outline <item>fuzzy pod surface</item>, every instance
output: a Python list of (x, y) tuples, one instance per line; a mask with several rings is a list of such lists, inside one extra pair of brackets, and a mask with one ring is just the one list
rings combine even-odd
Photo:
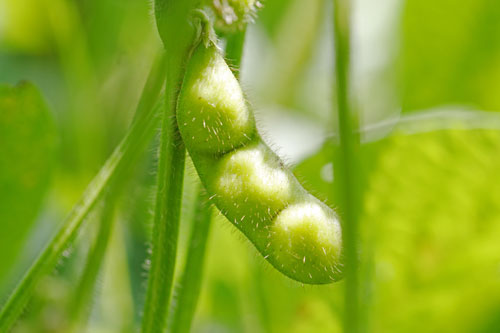
[(220, 52), (212, 42), (200, 42), (193, 51), (188, 64), (178, 100), (177, 117), (179, 130), (201, 180), (216, 206), (254, 245), (257, 249), (275, 268), (294, 280), (309, 284), (324, 284), (339, 280), (342, 276), (342, 235), (339, 220), (332, 209), (306, 191), (291, 172), (271, 149), (264, 143), (256, 129), (254, 116), (245, 100), (241, 87), (224, 60)]
[(218, 29), (225, 31), (231, 31), (240, 30), (244, 27), (246, 23), (253, 21), (254, 18), (258, 9), (262, 7), (261, 1), (257, 0), (205, 0), (205, 4), (210, 8), (215, 15), (216, 20), (215, 23)]

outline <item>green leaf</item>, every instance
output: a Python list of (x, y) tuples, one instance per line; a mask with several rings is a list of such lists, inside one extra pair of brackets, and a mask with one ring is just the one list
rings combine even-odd
[[(366, 195), (364, 221), (368, 234), (368, 244), (374, 242), (374, 248), (366, 251), (374, 253), (374, 275), (375, 303), (380, 304), (387, 310), (394, 304), (400, 305), (391, 311), (382, 311), (377, 307), (373, 314), (376, 327), (381, 329), (389, 327), (398, 331), (407, 331), (411, 329), (440, 331), (449, 330), (457, 332), (472, 323), (465, 331), (476, 331), (482, 320), (481, 315), (489, 312), (500, 303), (500, 275), (499, 271), (500, 255), (500, 184), (497, 180), (500, 167), (500, 131), (488, 129), (449, 129), (411, 135), (398, 134), (392, 137), (380, 155)], [(420, 315), (426, 317), (425, 323), (419, 320)]]
[[(364, 303), (369, 309), (371, 330), (380, 331), (392, 330), (401, 332), (414, 331), (478, 331), (485, 327), (494, 331), (500, 329), (492, 314), (498, 311), (500, 300), (500, 185), (498, 178), (500, 167), (500, 118), (497, 114), (484, 112), (434, 112), (419, 116), (403, 117), (390, 136), (380, 141), (365, 143), (361, 151), (365, 168), (363, 209), (359, 226), (363, 234), (362, 273), (364, 277)], [(324, 191), (328, 183), (320, 174), (329, 158), (326, 148), (297, 167), (301, 174), (317, 174), (306, 181), (318, 191)], [(322, 194), (335, 205), (337, 196), (326, 192)]]
[(14, 264), (33, 223), (38, 213), (48, 186), (55, 159), (56, 137), (56, 128), (52, 117), (41, 95), (35, 86), (27, 82), (23, 82), (14, 87), (7, 85), (0, 85), (0, 218), (2, 231), (0, 235), (0, 282), (4, 279)]
[(492, 0), (467, 0), (458, 2), (451, 0), (440, 1), (424, 0), (407, 0), (404, 8), (402, 25), (403, 87), (402, 98), (403, 112), (443, 104), (463, 104), (474, 105), (484, 110), (500, 110), (500, 95), (497, 90), (500, 80), (500, 2)]

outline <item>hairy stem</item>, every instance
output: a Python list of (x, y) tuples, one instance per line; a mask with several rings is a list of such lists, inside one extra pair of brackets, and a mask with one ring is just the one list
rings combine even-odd
[[(154, 218), (153, 241), (151, 264), (143, 322), (143, 332), (149, 332), (164, 331), (170, 296), (173, 282), (173, 278), (177, 248), (177, 242), (179, 225), (183, 178), (184, 174), (185, 148), (178, 132), (175, 116), (175, 103), (168, 103), (163, 119), (157, 183), (156, 205)], [(177, 94), (170, 92), (177, 85), (167, 79), (167, 87), (170, 97), (175, 98)]]
[(182, 333), (190, 331), (191, 323), (195, 312), (202, 281), (203, 273), (203, 266), (205, 258), (205, 251), (208, 238), (211, 221), (211, 211), (208, 199), (203, 190), (200, 190), (196, 202), (195, 213), (191, 229), (191, 234), (189, 242), (185, 265), (180, 280), (175, 308), (173, 310), (171, 325), (171, 332)]
[(358, 215), (359, 207), (357, 185), (356, 181), (359, 176), (359, 167), (356, 161), (356, 154), (359, 144), (359, 139), (356, 134), (358, 128), (357, 119), (351, 108), (349, 100), (349, 69), (350, 37), (349, 33), (350, 23), (350, 5), (349, 0), (334, 0), (334, 25), (335, 57), (336, 91), (337, 103), (336, 107), (337, 111), (340, 144), (338, 161), (334, 161), (337, 182), (341, 199), (339, 203), (343, 219), (343, 237), (345, 260), (345, 279), (346, 277), (344, 328), (344, 332), (359, 332), (358, 324), (359, 316), (358, 249)]
[(227, 43), (226, 46), (225, 55), (226, 61), (231, 69), (236, 78), (240, 79), (241, 71), (241, 64), (246, 34), (246, 24), (243, 29), (233, 34), (228, 35), (226, 39)]
[[(63, 223), (59, 230), (29, 269), (6, 302), (0, 312), (0, 332), (7, 332), (15, 322), (29, 300), (38, 281), (56, 265), (57, 261), (65, 249), (71, 245), (71, 241), (75, 238), (85, 218), (105, 192), (107, 188), (120, 178), (120, 174), (132, 164), (152, 136), (155, 127), (159, 119), (156, 115), (160, 106), (152, 107), (159, 95), (162, 85), (162, 76), (159, 76), (157, 71), (152, 71), (136, 112), (138, 115), (126, 135), (88, 186), (80, 199), (75, 205)], [(158, 61), (154, 67), (161, 66), (162, 61)]]
[(144, 308), (142, 327), (142, 332), (163, 332), (166, 328), (166, 321), (173, 282), (175, 264), (177, 253), (177, 246), (185, 157), (186, 152), (177, 126), (176, 115), (177, 100), (184, 73), (185, 62), (188, 57), (196, 33), (188, 20), (197, 1), (193, 0), (156, 0), (155, 5), (155, 14), (159, 33), (168, 55), (166, 73), (166, 92), (167, 100), (163, 116), (157, 180), (157, 188), (154, 221), (151, 267), (148, 280), (148, 286)]

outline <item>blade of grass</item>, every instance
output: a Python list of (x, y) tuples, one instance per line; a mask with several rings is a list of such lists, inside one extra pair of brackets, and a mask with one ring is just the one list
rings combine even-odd
[(94, 244), (88, 256), (86, 264), (79, 282), (73, 295), (72, 303), (70, 304), (68, 313), (71, 317), (72, 331), (76, 332), (80, 331), (84, 328), (88, 312), (86, 308), (91, 301), (95, 284), (104, 258), (114, 224), (115, 203), (116, 197), (113, 192), (107, 195), (106, 204), (103, 208), (103, 211), (100, 220), (100, 224), (98, 232), (96, 236)]
[(186, 260), (177, 290), (177, 296), (171, 319), (170, 331), (178, 333), (189, 332), (194, 315), (200, 291), (203, 274), (203, 266), (205, 258), (205, 251), (210, 229), (212, 215), (209, 203), (204, 191), (200, 189), (196, 201), (195, 213), (193, 221)]
[(177, 244), (180, 215), (180, 208), (184, 173), (185, 153), (185, 148), (180, 135), (175, 117), (177, 98), (184, 74), (185, 62), (189, 55), (195, 35), (195, 31), (189, 21), (189, 16), (198, 1), (192, 0), (156, 0), (155, 5), (155, 14), (159, 33), (168, 54), (166, 72), (166, 92), (167, 100), (163, 116), (157, 180), (157, 188), (154, 219), (152, 253), (150, 270), (142, 324), (142, 332), (163, 332), (166, 328), (166, 321), (173, 282), (175, 264), (177, 253)]
[(360, 205), (358, 200), (357, 181), (360, 173), (356, 155), (359, 145), (357, 118), (351, 108), (349, 100), (349, 65), (350, 43), (350, 0), (333, 0), (334, 20), (335, 70), (336, 83), (334, 92), (337, 98), (337, 112), (339, 136), (339, 158), (334, 158), (335, 176), (341, 199), (339, 204), (343, 222), (343, 236), (345, 267), (345, 297), (344, 332), (359, 332), (359, 310), (358, 243), (358, 214)]
[(120, 179), (121, 173), (131, 165), (152, 137), (158, 119), (157, 115), (162, 103), (152, 108), (160, 93), (163, 81), (163, 76), (158, 70), (164, 67), (165, 62), (162, 58), (155, 63), (149, 77), (136, 112), (138, 115), (128, 132), (97, 174), (90, 183), (80, 199), (73, 208), (57, 233), (35, 261), (7, 300), (0, 312), (0, 332), (7, 332), (15, 322), (29, 300), (38, 281), (56, 265), (58, 259), (66, 248), (71, 244), (81, 226), (84, 219), (100, 199), (105, 191), (116, 181)]

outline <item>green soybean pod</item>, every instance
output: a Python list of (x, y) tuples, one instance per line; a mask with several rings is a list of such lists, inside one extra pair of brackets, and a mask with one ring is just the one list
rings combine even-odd
[(257, 131), (253, 114), (245, 100), (241, 87), (224, 60), (220, 52), (212, 41), (201, 42), (194, 48), (188, 64), (178, 100), (177, 119), (181, 135), (198, 173), (215, 206), (251, 241), (264, 258), (280, 271), (292, 279), (309, 284), (323, 284), (339, 280), (342, 276), (342, 236), (339, 220), (332, 209), (306, 191), (292, 173), (263, 141)]

